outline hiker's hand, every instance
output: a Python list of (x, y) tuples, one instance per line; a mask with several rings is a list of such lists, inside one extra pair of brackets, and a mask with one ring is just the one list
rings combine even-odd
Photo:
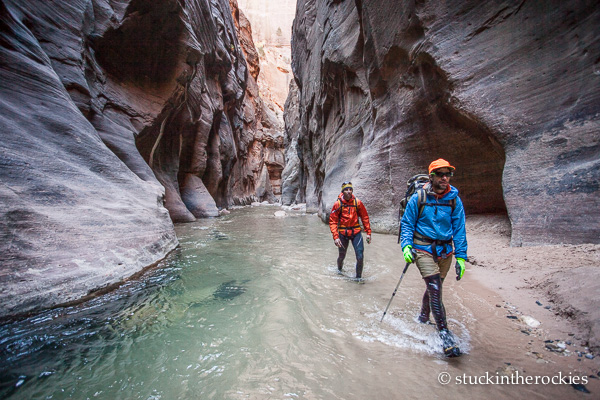
[(407, 263), (411, 263), (414, 261), (412, 251), (412, 246), (410, 245), (408, 245), (403, 248), (403, 254), (404, 258)]
[(334, 244), (338, 247), (343, 247), (343, 245), (341, 239), (337, 238), (339, 239), (334, 239)]
[(456, 258), (456, 263), (455, 267), (456, 275), (457, 275), (456, 280), (460, 280), (462, 278), (465, 271), (465, 260), (462, 258)]
[(367, 243), (370, 244), (371, 242), (371, 235), (369, 234), (367, 234), (366, 239)]

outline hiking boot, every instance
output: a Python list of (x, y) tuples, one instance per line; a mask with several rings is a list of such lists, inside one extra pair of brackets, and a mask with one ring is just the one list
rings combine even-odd
[(451, 332), (447, 328), (439, 331), (440, 338), (442, 339), (442, 344), (444, 355), (447, 357), (459, 357), (461, 354), (460, 350)]

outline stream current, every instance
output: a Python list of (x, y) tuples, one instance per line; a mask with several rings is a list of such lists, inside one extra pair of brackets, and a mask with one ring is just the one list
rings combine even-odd
[(342, 276), (337, 274), (336, 262), (337, 251), (328, 228), (317, 216), (290, 211), (286, 217), (275, 217), (278, 206), (235, 208), (230, 215), (175, 226), (181, 245), (157, 266), (134, 280), (126, 282), (116, 290), (75, 306), (54, 309), (0, 327), (0, 398), (21, 399), (383, 399), (410, 398), (456, 398), (489, 393), (490, 387), (463, 387), (439, 384), (438, 375), (446, 370), (454, 377), (466, 369), (483, 371), (486, 360), (473, 361), (469, 354), (472, 341), (468, 327), (474, 323), (473, 313), (463, 305), (455, 290), (445, 290), (444, 297), (451, 327), (466, 355), (458, 359), (444, 359), (435, 327), (415, 322), (424, 288), (416, 267), (410, 266), (383, 322), (379, 322), (405, 265), (395, 236), (374, 234), (372, 245), (365, 244), (364, 284), (354, 283), (354, 251), (349, 249)]

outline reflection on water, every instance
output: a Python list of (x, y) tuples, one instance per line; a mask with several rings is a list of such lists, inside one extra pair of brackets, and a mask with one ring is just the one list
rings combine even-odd
[[(275, 218), (277, 207), (241, 208), (224, 217), (176, 226), (181, 245), (153, 270), (113, 292), (77, 306), (48, 311), (31, 318), (0, 327), (0, 397), (18, 399), (240, 399), (285, 398), (334, 399), (397, 398), (400, 381), (405, 397), (419, 397), (426, 381), (440, 396), (446, 393), (436, 382), (431, 368), (461, 368), (459, 363), (451, 364), (440, 356), (438, 337), (433, 326), (418, 324), (415, 320), (424, 287), (414, 267), (409, 271), (383, 323), (378, 323), (402, 269), (401, 254), (393, 236), (374, 235), (373, 244), (366, 246), (364, 276), (367, 284), (359, 285), (336, 273), (337, 252), (327, 227), (316, 216), (290, 212), (286, 218)], [(467, 353), (471, 342), (467, 326), (473, 322), (473, 315), (454, 300), (450, 323)], [(349, 252), (344, 271), (353, 275), (353, 251)]]

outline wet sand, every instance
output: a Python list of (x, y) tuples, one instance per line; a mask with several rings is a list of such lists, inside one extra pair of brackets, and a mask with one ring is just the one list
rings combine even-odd
[[(565, 245), (510, 248), (509, 244), (510, 227), (506, 219), (496, 216), (475, 216), (468, 218), (467, 224), (470, 262), (462, 284), (452, 284), (446, 295), (459, 297), (473, 312), (478, 323), (472, 331), (473, 341), (471, 356), (483, 351), (498, 361), (496, 365), (490, 365), (491, 370), (501, 369), (506, 374), (513, 374), (517, 371), (531, 375), (554, 375), (587, 377), (586, 388), (592, 393), (587, 395), (572, 388), (566, 391), (560, 390), (560, 397), (567, 395), (571, 398), (596, 397), (600, 395), (600, 359), (595, 353), (598, 349), (598, 338), (593, 326), (600, 320), (600, 267), (600, 245), (569, 246)], [(580, 271), (586, 271), (587, 277), (582, 279)], [(447, 301), (452, 308), (452, 301)]]

